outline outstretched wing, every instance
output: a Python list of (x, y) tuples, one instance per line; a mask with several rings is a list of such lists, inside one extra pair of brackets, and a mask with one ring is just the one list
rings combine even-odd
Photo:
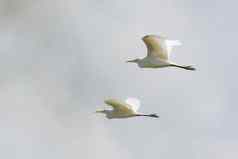
[(146, 45), (147, 49), (147, 56), (150, 56), (159, 58), (164, 60), (168, 60), (170, 52), (171, 52), (173, 46), (177, 46), (182, 44), (179, 41), (175, 40), (168, 40), (164, 37), (155, 35), (147, 35), (142, 38), (142, 39)]
[(104, 101), (107, 105), (112, 106), (115, 111), (117, 111), (125, 113), (134, 113), (134, 112), (131, 108), (131, 106), (124, 102), (116, 99), (108, 99)]
[(126, 99), (126, 103), (127, 103), (129, 107), (130, 105), (130, 109), (131, 109), (135, 112), (137, 112), (140, 106), (140, 102), (137, 98), (133, 98), (131, 97)]
[(183, 44), (178, 40), (165, 40), (167, 48), (168, 55), (168, 59), (172, 50), (175, 46), (180, 46)]

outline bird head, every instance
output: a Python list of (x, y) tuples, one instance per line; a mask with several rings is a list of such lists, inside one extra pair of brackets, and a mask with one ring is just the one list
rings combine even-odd
[(130, 63), (128, 62), (133, 63), (137, 63), (141, 60), (138, 58), (137, 59), (125, 61), (127, 62)]

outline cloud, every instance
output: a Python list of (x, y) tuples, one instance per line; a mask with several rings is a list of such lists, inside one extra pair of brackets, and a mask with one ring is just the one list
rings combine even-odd
[[(90, 103), (85, 102), (85, 98), (79, 96), (74, 93), (70, 84), (74, 79), (73, 73), (78, 69), (81, 76), (87, 73), (87, 69), (78, 68), (74, 68), (79, 57), (85, 57), (82, 53), (83, 49), (80, 44), (73, 43), (73, 32), (69, 31), (71, 27), (64, 26), (65, 20), (60, 9), (55, 6), (56, 2), (51, 4), (47, 2), (36, 3), (32, 1), (22, 1), (20, 5), (12, 1), (4, 1), (5, 12), (1, 17), (4, 22), (4, 26), (0, 31), (2, 35), (0, 41), (2, 45), (1, 50), (1, 73), (2, 71), (0, 96), (1, 100), (0, 105), (0, 130), (1, 148), (0, 153), (2, 158), (60, 158), (122, 158), (129, 158), (129, 153), (127, 149), (122, 147), (104, 124), (104, 120), (99, 120), (94, 113), (95, 107), (90, 107)], [(73, 86), (83, 93), (84, 89), (83, 79), (79, 78), (83, 82)], [(76, 64), (83, 67), (86, 64), (81, 60), (82, 64)], [(74, 50), (70, 47), (74, 44)], [(81, 40), (79, 37), (77, 43)]]
[[(1, 120), (0, 124), (1, 128), (0, 139), (1, 137), (1, 156), (5, 158), (82, 158), (120, 158), (121, 155), (127, 158), (128, 152), (122, 148), (104, 125), (92, 112), (90, 113), (81, 107), (84, 106), (78, 101), (74, 102), (68, 95), (66, 89), (61, 85), (57, 84), (49, 79), (36, 76), (34, 78), (26, 77), (18, 78), (17, 80), (7, 81), (1, 88), (0, 94), (1, 100), (1, 111), (0, 115)], [(72, 111), (77, 105), (79, 111)]]
[[(236, 80), (233, 47), (227, 47), (221, 37), (229, 39), (232, 43), (236, 41), (232, 31), (237, 26), (231, 15), (232, 8), (227, 12), (223, 14), (224, 5), (218, 2), (215, 8), (210, 4), (205, 8), (201, 8), (206, 1), (201, 1), (194, 3), (175, 1), (109, 1), (100, 2), (95, 1), (73, 0), (66, 1), (62, 0), (43, 1), (24, 0), (20, 2), (16, 0), (1, 0), (0, 5), (1, 9), (0, 48), (0, 124), (1, 154), (2, 158), (105, 158), (132, 158), (153, 158), (158, 156), (162, 158), (196, 158), (200, 155), (204, 158), (214, 158), (216, 154), (208, 152), (206, 148), (222, 153), (221, 149), (225, 149), (224, 155), (235, 154), (236, 140), (230, 141), (236, 137), (236, 129), (231, 123), (237, 119), (236, 111), (235, 89), (234, 84)], [(176, 49), (171, 58), (182, 64), (194, 64), (199, 69), (193, 73), (176, 69), (142, 70), (133, 65), (124, 63), (127, 59), (141, 57), (146, 54), (146, 49), (140, 37), (148, 33), (158, 34), (162, 33), (173, 39), (180, 39), (184, 45)], [(140, 119), (116, 120), (111, 121), (94, 115), (95, 108), (103, 106), (103, 98), (112, 97), (123, 99), (128, 96), (141, 98), (142, 105), (141, 112), (157, 112), (162, 117), (158, 120)], [(218, 56), (220, 52), (230, 52), (225, 61), (223, 56)], [(214, 52), (217, 56), (214, 61)], [(226, 149), (223, 144), (230, 148)]]

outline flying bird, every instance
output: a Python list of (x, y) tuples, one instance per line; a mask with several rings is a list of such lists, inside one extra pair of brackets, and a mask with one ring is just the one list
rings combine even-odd
[(188, 70), (195, 70), (195, 68), (191, 66), (179, 65), (175, 63), (170, 61), (169, 57), (173, 47), (182, 45), (180, 41), (176, 40), (169, 40), (166, 38), (162, 36), (152, 35), (147, 35), (142, 38), (142, 39), (145, 44), (147, 48), (147, 56), (142, 59), (136, 58), (138, 59), (130, 60), (126, 61), (128, 62), (137, 63), (140, 68), (156, 68), (171, 67), (175, 67), (182, 68)]
[(112, 110), (97, 110), (96, 113), (101, 113), (105, 114), (108, 119), (119, 118), (124, 118), (137, 117), (141, 116), (148, 117), (158, 118), (160, 117), (156, 114), (143, 114), (138, 112), (138, 110), (140, 106), (140, 102), (138, 99), (134, 98), (129, 98), (125, 101), (126, 102), (115, 99), (108, 99), (104, 101), (105, 103), (113, 108)]

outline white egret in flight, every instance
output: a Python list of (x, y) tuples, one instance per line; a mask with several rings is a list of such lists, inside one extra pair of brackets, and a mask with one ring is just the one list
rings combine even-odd
[(140, 105), (140, 101), (138, 99), (134, 98), (129, 98), (125, 101), (126, 102), (115, 99), (109, 99), (104, 101), (105, 103), (113, 108), (112, 110), (97, 110), (96, 113), (101, 113), (105, 114), (108, 119), (119, 118), (126, 118), (142, 116), (149, 117), (159, 118), (160, 117), (156, 114), (144, 114), (137, 112), (138, 109)]
[(169, 58), (170, 52), (171, 52), (173, 47), (176, 46), (182, 45), (180, 41), (176, 40), (169, 40), (164, 37), (155, 35), (147, 35), (142, 38), (147, 48), (147, 56), (142, 59), (137, 58), (137, 59), (126, 61), (129, 62), (137, 63), (139, 67), (144, 68), (154, 68), (171, 67), (175, 67), (182, 68), (188, 70), (195, 70), (195, 68), (191, 66), (189, 66), (179, 65), (170, 61)]

